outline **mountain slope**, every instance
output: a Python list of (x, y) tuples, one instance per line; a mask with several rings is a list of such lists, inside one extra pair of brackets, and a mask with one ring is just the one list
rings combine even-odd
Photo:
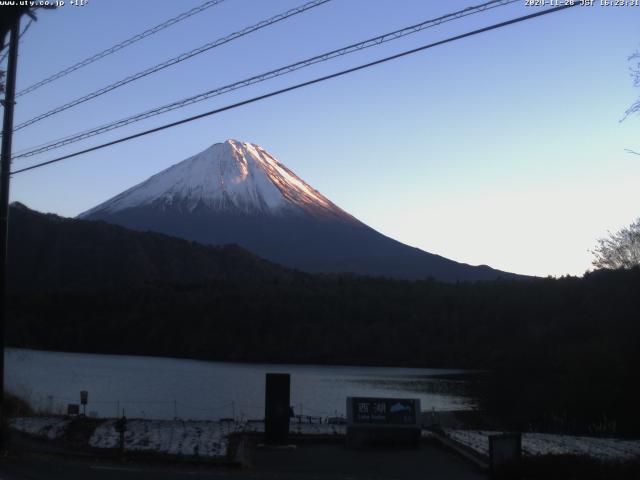
[(259, 146), (231, 140), (213, 145), (204, 151), (173, 166), (80, 215), (81, 219), (100, 220), (138, 230), (149, 230), (213, 245), (235, 243), (271, 261), (311, 272), (345, 272), (408, 279), (433, 278), (445, 281), (474, 281), (516, 276), (484, 266), (470, 266), (410, 247), (377, 232), (338, 207), (298, 177), (294, 173)]

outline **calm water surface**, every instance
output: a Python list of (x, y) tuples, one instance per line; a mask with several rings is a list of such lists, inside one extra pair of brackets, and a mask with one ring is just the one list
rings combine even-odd
[(429, 376), (463, 373), (463, 370), (410, 368), (228, 363), (153, 357), (70, 353), (17, 349), (6, 349), (6, 389), (23, 397), (36, 409), (46, 409), (62, 413), (68, 403), (79, 403), (79, 392), (86, 389), (89, 393), (87, 412), (102, 417), (112, 417), (124, 409), (127, 417), (157, 418), (216, 419), (225, 417), (248, 418), (262, 418), (264, 406), (265, 373), (291, 373), (291, 402), (298, 414), (326, 416), (344, 415), (346, 396), (367, 396), (420, 398), (423, 410), (449, 410), (474, 408), (470, 400), (453, 392), (456, 383)]

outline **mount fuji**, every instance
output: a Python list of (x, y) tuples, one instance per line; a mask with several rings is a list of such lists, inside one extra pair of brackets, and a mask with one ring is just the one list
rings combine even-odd
[(103, 203), (79, 215), (81, 219), (105, 221), (136, 230), (158, 232), (206, 244), (237, 244), (271, 261), (310, 272), (344, 272), (407, 279), (433, 278), (444, 281), (475, 281), (518, 276), (483, 266), (473, 266), (457, 262), (405, 245), (374, 230), (341, 209), (295, 174), (261, 147), (250, 143), (229, 140), (213, 145), (202, 152), (170, 167)]

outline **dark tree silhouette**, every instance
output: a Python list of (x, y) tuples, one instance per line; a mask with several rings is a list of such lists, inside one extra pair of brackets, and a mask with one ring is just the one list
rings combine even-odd
[(640, 389), (637, 368), (640, 363), (640, 323), (637, 319), (640, 308), (640, 267), (614, 270), (602, 269), (577, 277), (479, 282), (442, 283), (433, 280), (405, 281), (347, 275), (313, 275), (273, 265), (237, 247), (206, 246), (154, 233), (133, 231), (105, 223), (64, 218), (35, 212), (15, 203), (11, 212), (9, 277), (11, 288), (7, 304), (7, 345), (50, 350), (185, 357), (209, 360), (447, 367), (481, 370), (487, 379), (474, 383), (479, 406), (510, 429), (535, 428), (547, 431), (586, 433), (616, 433), (640, 436)]

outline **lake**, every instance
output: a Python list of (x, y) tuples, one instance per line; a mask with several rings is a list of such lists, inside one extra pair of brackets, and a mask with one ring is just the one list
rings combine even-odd
[(307, 365), (231, 363), (155, 357), (70, 353), (7, 348), (5, 355), (5, 383), (7, 390), (20, 396), (37, 409), (63, 413), (68, 403), (80, 403), (80, 390), (89, 391), (87, 411), (100, 417), (112, 417), (124, 410), (127, 417), (167, 419), (175, 417), (185, 419), (217, 419), (226, 417), (258, 419), (263, 417), (265, 373), (291, 373), (291, 402), (297, 414), (324, 416), (344, 415), (346, 396), (408, 397), (421, 399), (422, 410), (438, 411), (470, 409), (474, 407), (470, 399), (456, 393), (461, 382), (436, 376), (461, 374), (464, 370), (411, 368)]

